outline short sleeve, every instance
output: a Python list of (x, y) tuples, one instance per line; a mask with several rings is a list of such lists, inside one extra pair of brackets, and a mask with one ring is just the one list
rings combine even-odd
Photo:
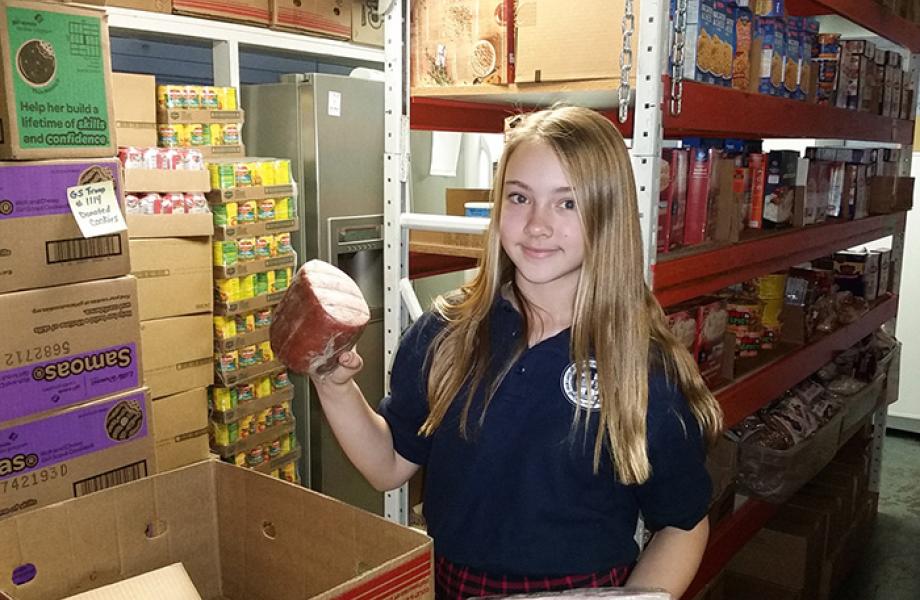
[(705, 467), (705, 447), (699, 425), (692, 413), (685, 398), (676, 386), (666, 381), (663, 376), (652, 376), (649, 385), (648, 432), (648, 453), (652, 471), (651, 477), (636, 489), (640, 509), (646, 525), (653, 532), (670, 526), (690, 531), (707, 513), (712, 491), (711, 479)]
[(432, 438), (419, 435), (419, 429), (426, 419), (429, 412), (427, 393), (427, 377), (429, 370), (426, 361), (428, 349), (442, 326), (442, 321), (432, 313), (426, 313), (403, 334), (393, 364), (390, 379), (390, 393), (382, 399), (376, 411), (388, 422), (393, 438), (394, 448), (398, 454), (410, 462), (423, 466), (427, 461)]

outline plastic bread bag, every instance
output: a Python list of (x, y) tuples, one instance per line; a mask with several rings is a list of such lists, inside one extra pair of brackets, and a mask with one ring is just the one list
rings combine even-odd
[(487, 596), (479, 600), (490, 600), (502, 598), (516, 598), (532, 600), (603, 600), (607, 599), (624, 600), (673, 600), (672, 596), (665, 591), (648, 589), (600, 588), (586, 588), (553, 592), (548, 592), (514, 595), (503, 595)]

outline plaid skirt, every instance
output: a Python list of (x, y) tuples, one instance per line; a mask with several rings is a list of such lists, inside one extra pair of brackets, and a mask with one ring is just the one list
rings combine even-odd
[(496, 595), (508, 595), (567, 590), (581, 588), (616, 587), (623, 585), (632, 569), (631, 565), (616, 567), (609, 570), (595, 573), (562, 576), (542, 577), (525, 577), (496, 575), (477, 571), (451, 563), (442, 557), (435, 557), (435, 584), (437, 600), (462, 600), (469, 598)]

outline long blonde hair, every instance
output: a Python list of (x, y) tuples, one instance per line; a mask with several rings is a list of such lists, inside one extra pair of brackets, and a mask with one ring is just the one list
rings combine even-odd
[[(596, 360), (600, 402), (598, 431), (594, 443), (594, 468), (597, 473), (604, 447), (612, 453), (617, 478), (625, 484), (642, 483), (650, 477), (646, 426), (649, 368), (657, 363), (680, 388), (706, 437), (711, 441), (719, 434), (722, 417), (720, 408), (704, 383), (692, 357), (668, 330), (663, 311), (644, 280), (640, 225), (635, 187), (628, 151), (621, 135), (609, 121), (592, 110), (576, 107), (556, 107), (525, 116), (509, 134), (492, 189), (493, 213), (479, 270), (473, 280), (449, 297), (438, 297), (433, 307), (446, 323), (429, 350), (430, 371), (428, 380), (429, 414), (419, 433), (431, 436), (463, 388), (467, 386), (460, 422), (460, 435), (467, 437), (467, 423), (473, 397), (485, 379), (490, 361), (490, 312), (504, 285), (512, 292), (524, 318), (525, 331), (529, 331), (527, 302), (515, 284), (515, 267), (502, 248), (499, 233), (508, 160), (523, 142), (540, 141), (552, 148), (562, 165), (572, 186), (584, 232), (585, 253), (576, 294), (569, 352), (576, 366), (576, 382), (589, 381), (588, 358)], [(523, 335), (502, 370), (489, 381), (480, 424), (496, 388), (527, 346)]]

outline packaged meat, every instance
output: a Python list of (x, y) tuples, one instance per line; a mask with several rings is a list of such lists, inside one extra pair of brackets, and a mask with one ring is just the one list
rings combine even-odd
[(274, 312), (270, 331), (271, 347), (278, 359), (296, 373), (323, 373), (335, 367), (338, 355), (353, 346), (367, 325), (370, 315), (368, 306), (357, 284), (346, 274), (330, 264), (314, 259), (303, 265), (294, 276), (290, 286)]

